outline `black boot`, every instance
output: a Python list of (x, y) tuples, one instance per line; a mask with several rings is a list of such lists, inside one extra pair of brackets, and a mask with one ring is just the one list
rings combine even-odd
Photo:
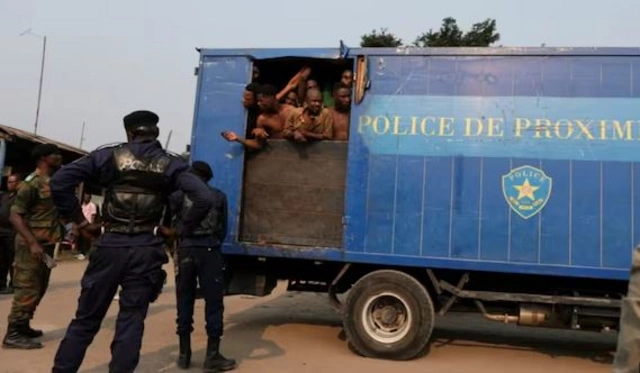
[(204, 365), (204, 372), (218, 372), (231, 370), (235, 369), (236, 365), (236, 361), (232, 359), (227, 359), (219, 353), (220, 340), (216, 338), (209, 338), (207, 346), (207, 353)]
[(38, 338), (42, 336), (43, 336), (43, 331), (38, 329), (32, 329), (29, 322), (27, 322), (23, 327), (22, 334), (25, 336), (29, 338)]
[(177, 363), (177, 366), (182, 369), (189, 369), (191, 360), (191, 354), (190, 333), (185, 335), (179, 335), (179, 355)]
[(24, 324), (12, 323), (8, 325), (7, 332), (3, 340), (3, 348), (22, 349), (38, 349), (44, 346), (40, 343), (31, 339), (23, 334), (22, 331), (24, 328)]

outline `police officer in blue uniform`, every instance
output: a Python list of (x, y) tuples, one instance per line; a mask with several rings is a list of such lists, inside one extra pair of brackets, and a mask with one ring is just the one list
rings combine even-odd
[[(178, 237), (178, 269), (176, 278), (177, 316), (177, 333), (179, 337), (180, 352), (177, 365), (184, 370), (190, 368), (191, 352), (190, 335), (192, 331), (194, 304), (196, 297), (196, 282), (199, 282), (205, 304), (206, 329), (208, 338), (206, 358), (204, 364), (204, 372), (215, 372), (233, 370), (236, 365), (235, 360), (225, 358), (219, 351), (220, 342), (223, 332), (223, 298), (224, 294), (223, 259), (220, 249), (226, 237), (227, 229), (227, 199), (225, 193), (210, 186), (210, 192), (213, 203), (206, 218), (201, 221), (198, 227), (189, 234), (184, 231), (181, 226), (192, 205), (190, 198), (179, 190), (170, 196), (171, 211), (174, 216), (174, 226), (185, 234)], [(192, 165), (192, 173), (198, 176), (203, 182), (208, 183), (213, 177), (213, 173), (207, 162), (195, 161)]]
[[(170, 193), (178, 190), (183, 191), (193, 202), (183, 221), (178, 234), (190, 234), (207, 214), (212, 202), (211, 194), (206, 184), (188, 170), (188, 164), (176, 156), (168, 154), (158, 142), (158, 115), (148, 111), (137, 111), (123, 117), (128, 143), (97, 149), (85, 157), (63, 167), (51, 180), (52, 198), (62, 218), (75, 223), (82, 234), (101, 234), (96, 241), (96, 247), (81, 281), (82, 288), (75, 317), (71, 322), (56, 354), (53, 372), (77, 372), (87, 349), (97, 332), (119, 286), (121, 290), (115, 334), (111, 346), (112, 359), (109, 365), (109, 372), (117, 373), (133, 372), (138, 365), (145, 321), (149, 305), (157, 298), (162, 289), (166, 274), (161, 267), (169, 261), (163, 249), (164, 240), (171, 240), (175, 233), (161, 224)], [(104, 200), (102, 226), (89, 224), (84, 218), (74, 189), (82, 182), (94, 183), (106, 189)]]

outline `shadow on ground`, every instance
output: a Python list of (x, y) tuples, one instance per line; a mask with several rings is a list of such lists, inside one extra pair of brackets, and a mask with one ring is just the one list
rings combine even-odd
[[(61, 341), (65, 334), (67, 329), (67, 326), (64, 327), (46, 332), (40, 340), (44, 343), (48, 342)], [(172, 310), (176, 307), (172, 304), (158, 304), (160, 305), (150, 306), (148, 313), (148, 317), (165, 311), (166, 310)], [(101, 329), (108, 329), (115, 330), (115, 326), (117, 318), (117, 315), (112, 315), (104, 318), (101, 325)]]
[[(430, 346), (432, 350), (452, 345), (472, 348), (476, 347), (526, 351), (535, 351), (552, 358), (561, 357), (572, 357), (586, 359), (599, 363), (610, 365), (612, 361), (616, 345), (616, 333), (604, 334), (594, 332), (563, 330), (556, 330), (532, 327), (522, 327), (514, 325), (506, 325), (484, 320), (470, 315), (454, 315), (448, 321), (446, 316), (433, 333), (433, 342)], [(456, 323), (458, 317), (468, 322)]]
[[(433, 334), (433, 342), (423, 355), (451, 345), (473, 348), (491, 348), (507, 350), (534, 351), (553, 357), (576, 357), (604, 364), (610, 364), (615, 346), (615, 335), (604, 335), (597, 333), (519, 327), (489, 322), (476, 315), (452, 315), (438, 320), (438, 325)], [(335, 328), (336, 342), (326, 342), (337, 348), (347, 349), (339, 315), (331, 309), (325, 297), (317, 294), (287, 293), (257, 304), (244, 311), (232, 315), (226, 319), (225, 336), (223, 342), (223, 352), (230, 357), (235, 358), (239, 364), (248, 360), (267, 360), (285, 355), (287, 352), (275, 342), (265, 337), (265, 330), (270, 327), (295, 324), (328, 326)], [(178, 352), (177, 338), (175, 342), (156, 351), (142, 355), (138, 370), (145, 372), (182, 372), (174, 365)], [(200, 369), (205, 356), (205, 341), (194, 342), (192, 369)], [(85, 372), (96, 373), (107, 372), (109, 367), (105, 364)], [(158, 312), (174, 306), (170, 304), (149, 312)], [(312, 334), (300, 338), (315, 338)], [(105, 322), (112, 327), (113, 320)], [(202, 317), (201, 313), (194, 317)]]

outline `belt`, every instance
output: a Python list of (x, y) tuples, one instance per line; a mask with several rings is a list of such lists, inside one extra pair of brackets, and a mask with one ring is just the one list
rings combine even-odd
[(144, 226), (140, 227), (120, 226), (104, 226), (104, 224), (101, 228), (101, 234), (108, 233), (131, 234), (129, 235), (137, 234), (152, 234), (156, 237), (158, 234), (159, 226)]

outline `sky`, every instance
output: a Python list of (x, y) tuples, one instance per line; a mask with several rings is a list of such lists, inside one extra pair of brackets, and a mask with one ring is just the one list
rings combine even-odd
[(193, 71), (199, 62), (196, 47), (219, 48), (338, 47), (340, 39), (350, 46), (357, 46), (363, 33), (384, 27), (408, 43), (421, 33), (431, 28), (438, 29), (444, 17), (453, 16), (464, 31), (475, 22), (495, 18), (502, 39), (496, 44), (506, 46), (607, 46), (640, 47), (640, 22), (636, 19), (640, 11), (640, 0), (618, 0), (606, 2), (543, 0), (523, 2), (512, 0), (500, 0), (431, 2), (423, 0), (395, 0), (374, 6), (371, 0), (326, 0), (319, 2), (284, 0), (261, 1), (255, 0), (214, 1), (120, 0), (0, 0), (0, 123), (30, 131), (34, 128), (43, 39), (32, 35), (18, 36), (30, 27), (34, 34), (48, 36), (38, 134), (75, 146), (80, 146), (82, 122), (87, 123), (82, 148), (91, 150), (101, 145), (125, 140), (121, 117), (132, 111), (140, 109), (152, 110), (160, 116), (160, 140), (165, 144), (168, 133), (173, 130), (168, 149), (181, 153), (190, 140), (196, 81)]

